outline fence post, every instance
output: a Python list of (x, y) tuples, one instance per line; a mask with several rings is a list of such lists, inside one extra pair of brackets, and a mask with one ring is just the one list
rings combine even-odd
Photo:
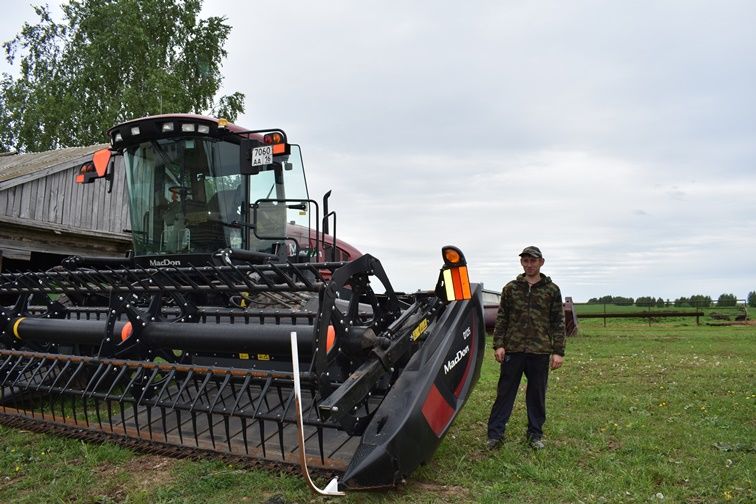
[(694, 308), (696, 311), (696, 320), (697, 326), (700, 326), (700, 318), (699, 314), (701, 310), (699, 309), (698, 304), (699, 303), (696, 303)]

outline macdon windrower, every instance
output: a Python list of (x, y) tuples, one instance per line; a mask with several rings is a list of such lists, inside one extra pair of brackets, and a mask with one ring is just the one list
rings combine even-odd
[(432, 289), (409, 294), (395, 292), (379, 260), (336, 239), (336, 213), (328, 210), (328, 193), (319, 201), (309, 198), (300, 149), (279, 129), (248, 131), (221, 119), (179, 114), (148, 117), (117, 125), (108, 131), (110, 146), (95, 153), (76, 175), (76, 183), (113, 183), (116, 177), (126, 177), (133, 250), (127, 257), (70, 257), (50, 270), (0, 273), (0, 421), (7, 424), (180, 456), (213, 455), (303, 469), (310, 483), (308, 467), (332, 480), (321, 493), (396, 485), (433, 455), (479, 377), (485, 339), (480, 285), (470, 283), (464, 254), (454, 246), (441, 247), (440, 273), (428, 272)]

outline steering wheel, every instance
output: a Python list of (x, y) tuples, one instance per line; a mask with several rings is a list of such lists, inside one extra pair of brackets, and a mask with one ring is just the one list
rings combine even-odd
[(191, 188), (184, 186), (169, 186), (169, 191), (175, 195), (179, 196), (184, 197), (190, 192)]

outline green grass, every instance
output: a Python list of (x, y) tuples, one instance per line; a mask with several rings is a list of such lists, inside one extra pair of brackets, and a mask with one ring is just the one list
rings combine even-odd
[[(651, 327), (636, 320), (614, 320), (604, 329), (602, 319), (581, 321), (581, 335), (569, 340), (565, 366), (550, 376), (545, 450), (534, 453), (523, 443), (526, 424), (523, 398), (519, 396), (504, 445), (495, 453), (484, 450), (486, 422), (495, 391), (498, 370), (487, 350), (481, 380), (430, 464), (414, 472), (406, 484), (396, 490), (379, 493), (351, 493), (342, 502), (610, 502), (754, 502), (753, 478), (756, 467), (756, 326), (712, 327), (695, 325), (695, 319), (655, 323)], [(278, 502), (318, 502), (299, 477), (268, 470), (245, 470), (215, 461), (190, 462), (136, 454), (118, 447), (93, 445), (0, 427), (0, 502), (265, 502), (275, 497)]]

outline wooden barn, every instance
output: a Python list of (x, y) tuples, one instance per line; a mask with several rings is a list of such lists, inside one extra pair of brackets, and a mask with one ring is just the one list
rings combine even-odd
[(39, 153), (11, 154), (0, 154), (0, 270), (46, 269), (56, 264), (64, 257), (71, 255), (94, 256), (123, 256), (131, 247), (131, 237), (125, 230), (130, 229), (126, 188), (123, 171), (118, 169), (111, 193), (107, 192), (107, 184), (103, 179), (87, 185), (75, 184), (75, 177), (81, 164), (90, 159), (93, 152), (106, 146), (97, 145), (86, 147), (69, 148)]

